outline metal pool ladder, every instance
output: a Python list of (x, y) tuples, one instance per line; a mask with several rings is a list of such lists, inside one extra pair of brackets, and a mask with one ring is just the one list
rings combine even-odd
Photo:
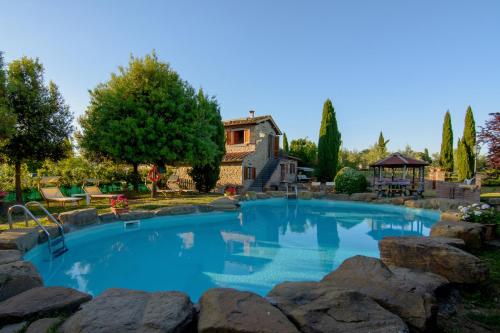
[[(286, 198), (289, 199), (291, 195), (292, 196), (295, 195), (295, 199), (298, 199), (298, 188), (296, 184), (286, 184)], [(289, 191), (289, 187), (291, 187), (293, 192), (290, 193)]]
[[(12, 213), (15, 209), (19, 209), (23, 210), (25, 217), (25, 225), (28, 226), (28, 217), (35, 221), (36, 224), (40, 227), (47, 237), (48, 249), (53, 259), (60, 256), (64, 253), (68, 251), (65, 241), (64, 229), (62, 225), (43, 205), (36, 201), (32, 201), (23, 205), (19, 204), (11, 206), (8, 210), (8, 218), (9, 228), (13, 229)], [(55, 223), (58, 229), (59, 233), (58, 235), (52, 236), (45, 226), (35, 217), (28, 207), (31, 206), (36, 206), (40, 208), (46, 215), (51, 222)]]

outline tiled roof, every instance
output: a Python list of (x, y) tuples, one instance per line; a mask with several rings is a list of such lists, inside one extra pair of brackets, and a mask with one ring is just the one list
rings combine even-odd
[(402, 166), (413, 167), (425, 166), (429, 165), (427, 162), (409, 157), (407, 157), (399, 153), (394, 153), (389, 156), (370, 165), (370, 167), (375, 167), (379, 166), (384, 167), (404, 167)]
[(258, 116), (245, 118), (241, 118), (228, 120), (223, 121), (225, 127), (244, 125), (253, 125), (261, 123), (267, 121), (269, 121), (275, 130), (278, 135), (282, 135), (280, 130), (270, 115), (265, 115), (263, 116)]
[(223, 158), (222, 161), (223, 162), (238, 162), (243, 161), (244, 158), (254, 152), (250, 151), (246, 151), (248, 152), (240, 152), (226, 153)]

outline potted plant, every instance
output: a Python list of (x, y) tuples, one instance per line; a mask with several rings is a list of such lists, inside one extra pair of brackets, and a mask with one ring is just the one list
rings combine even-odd
[(225, 197), (226, 196), (232, 196), (236, 195), (236, 188), (233, 186), (227, 186), (224, 192)]
[(484, 225), (486, 229), (485, 236), (485, 240), (491, 240), (496, 238), (496, 234), (498, 223), (497, 213), (494, 208), (487, 204), (476, 204), (478, 203), (467, 206), (459, 206), (458, 208), (460, 213), (461, 219), (467, 222), (480, 223)]
[(129, 212), (128, 201), (128, 200), (125, 196), (121, 195), (115, 199), (111, 199), (111, 208), (112, 212), (116, 215), (118, 215)]

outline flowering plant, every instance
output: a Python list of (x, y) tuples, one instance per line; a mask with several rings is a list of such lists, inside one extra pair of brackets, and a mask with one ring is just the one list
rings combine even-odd
[(128, 208), (128, 200), (125, 196), (121, 195), (115, 199), (111, 199), (111, 207), (114, 208), (120, 209), (124, 208)]
[(495, 217), (496, 213), (494, 208), (487, 204), (476, 204), (478, 203), (466, 206), (459, 206), (458, 209), (462, 220), (469, 222), (483, 223), (486, 224), (491, 223), (495, 223)]
[(0, 190), (0, 199), (5, 197), (8, 196), (9, 193), (5, 191)]
[(224, 192), (226, 196), (232, 196), (236, 195), (236, 188), (232, 186), (228, 186), (227, 188), (226, 186), (225, 192)]

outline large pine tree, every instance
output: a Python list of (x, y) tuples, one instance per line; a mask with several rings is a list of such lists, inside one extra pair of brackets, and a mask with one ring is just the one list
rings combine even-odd
[(465, 119), (463, 136), (462, 140), (466, 150), (466, 156), (468, 160), (468, 165), (469, 169), (468, 173), (469, 177), (466, 178), (471, 178), (474, 173), (475, 148), (476, 146), (476, 135), (475, 122), (473, 112), (470, 106), (467, 109)]
[(440, 165), (445, 171), (452, 172), (454, 167), (453, 156), (453, 134), (451, 120), (451, 116), (448, 110), (445, 115), (443, 126), (442, 137), (441, 149), (440, 154)]
[(330, 99), (327, 99), (324, 104), (318, 145), (318, 160), (317, 175), (319, 181), (332, 181), (334, 178), (338, 169), (339, 159), (339, 153), (341, 142), (341, 135), (339, 131), (334, 108)]

